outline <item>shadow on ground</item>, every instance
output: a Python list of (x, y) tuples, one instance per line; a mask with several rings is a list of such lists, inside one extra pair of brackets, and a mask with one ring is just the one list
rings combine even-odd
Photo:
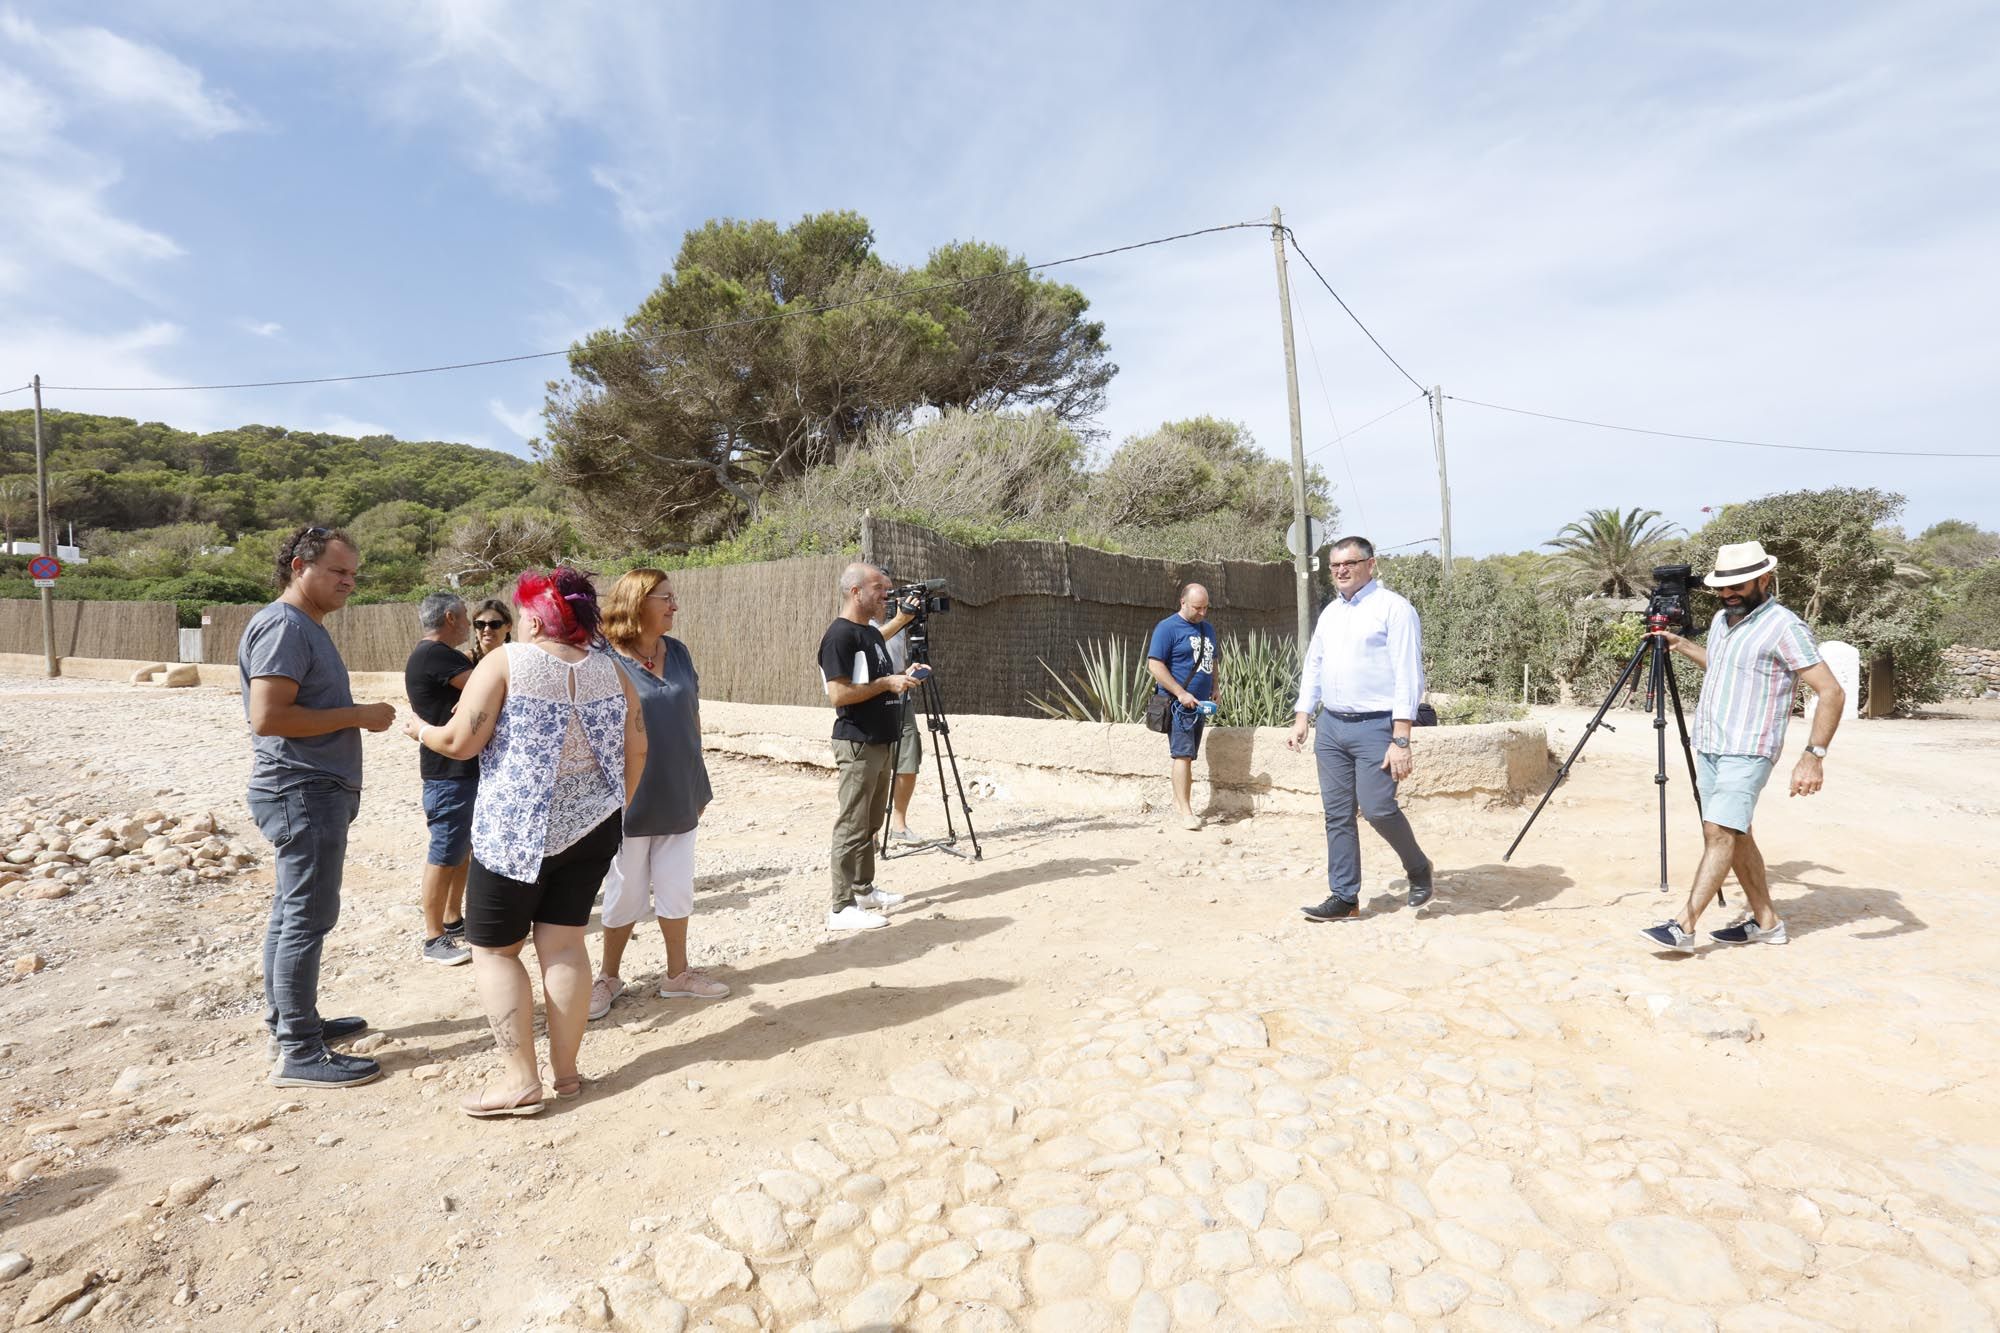
[(1815, 880), (1844, 873), (1836, 868), (1801, 859), (1766, 866), (1776, 900), (1786, 885), (1795, 884), (1809, 893), (1778, 905), (1791, 937), (1869, 920), (1888, 922), (1884, 927), (1860, 932), (1854, 938), (1866, 940), (1884, 939), (1927, 929), (1929, 924), (1909, 910), (1898, 892), (1885, 888), (1830, 884)]

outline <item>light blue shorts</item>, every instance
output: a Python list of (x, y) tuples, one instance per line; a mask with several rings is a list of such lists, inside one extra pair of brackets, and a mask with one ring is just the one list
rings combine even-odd
[(1704, 821), (1741, 833), (1750, 831), (1756, 803), (1775, 766), (1774, 760), (1758, 756), (1696, 753), (1697, 786)]

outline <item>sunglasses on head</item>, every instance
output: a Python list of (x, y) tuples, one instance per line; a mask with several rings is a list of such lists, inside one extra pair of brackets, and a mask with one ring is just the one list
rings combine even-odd
[(508, 622), (497, 619), (485, 620), (473, 620), (473, 626), (480, 630), (494, 630), (506, 628)]

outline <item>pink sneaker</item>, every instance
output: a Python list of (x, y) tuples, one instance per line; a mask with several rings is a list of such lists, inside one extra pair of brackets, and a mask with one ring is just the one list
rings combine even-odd
[(709, 999), (720, 998), (730, 993), (730, 987), (691, 968), (681, 974), (663, 979), (658, 994), (660, 998), (688, 998)]
[(590, 994), (588, 1019), (594, 1021), (605, 1017), (625, 987), (621, 979), (610, 976), (599, 976), (593, 984)]

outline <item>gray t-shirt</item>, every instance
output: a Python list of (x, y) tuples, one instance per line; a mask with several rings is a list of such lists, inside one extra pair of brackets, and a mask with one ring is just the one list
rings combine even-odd
[(712, 789), (702, 756), (698, 713), (699, 703), (698, 678), (688, 648), (672, 637), (662, 637), (662, 675), (656, 676), (620, 653), (613, 657), (633, 684), (641, 705), (648, 749), (639, 784), (625, 815), (624, 832), (629, 836), (663, 836), (688, 832), (697, 826), (700, 811), (711, 799)]
[[(281, 676), (298, 683), (297, 706), (321, 709), (353, 706), (348, 670), (327, 630), (298, 608), (278, 600), (264, 607), (248, 622), (237, 651), (246, 721), (252, 679)], [(331, 779), (358, 793), (362, 786), (362, 738), (359, 728), (345, 728), (323, 736), (303, 738), (252, 735), (253, 756), (250, 789), (279, 793), (310, 780)]]

